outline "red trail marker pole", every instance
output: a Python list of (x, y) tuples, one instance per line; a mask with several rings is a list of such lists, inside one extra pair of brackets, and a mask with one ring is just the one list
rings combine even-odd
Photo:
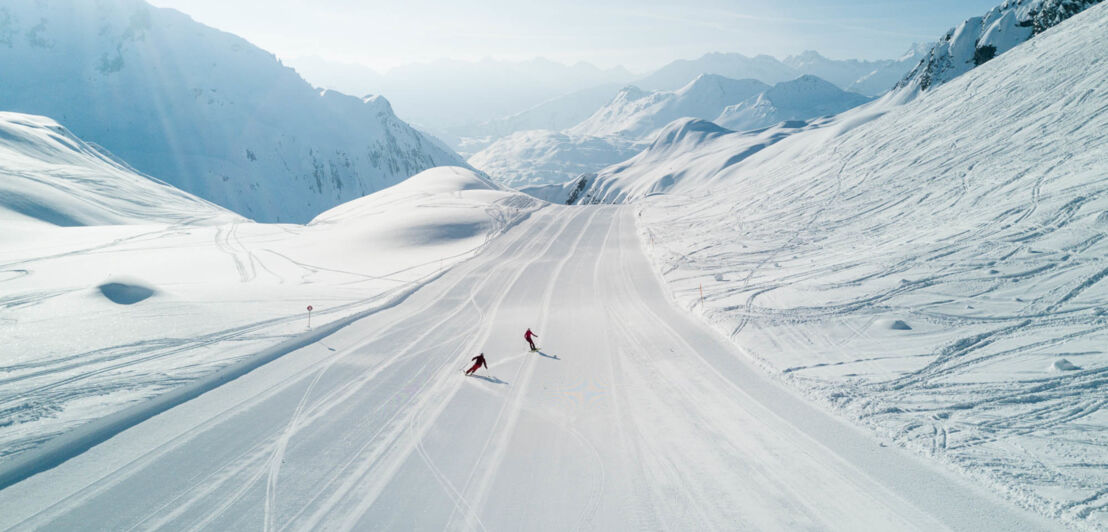
[(313, 310), (313, 306), (308, 304), (307, 308), (308, 316), (308, 327), (310, 330), (310, 325), (311, 311)]

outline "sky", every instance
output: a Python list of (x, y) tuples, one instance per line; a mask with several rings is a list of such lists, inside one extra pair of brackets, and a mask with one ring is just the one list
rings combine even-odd
[(810, 49), (832, 58), (884, 59), (900, 56), (912, 43), (930, 41), (968, 17), (980, 15), (1001, 0), (939, 0), (874, 2), (865, 0), (691, 0), (680, 2), (652, 0), (570, 0), (522, 2), (515, 0), (428, 1), (326, 0), (149, 0), (153, 5), (175, 8), (210, 26), (236, 34), (285, 59), (314, 56), (332, 61), (361, 64), (382, 72), (399, 65), (445, 58), (471, 60), (483, 59), (520, 60), (542, 57), (569, 64), (584, 61), (605, 68), (620, 65), (642, 74), (679, 58), (693, 59), (709, 52), (738, 52), (746, 55), (769, 54), (780, 58)]

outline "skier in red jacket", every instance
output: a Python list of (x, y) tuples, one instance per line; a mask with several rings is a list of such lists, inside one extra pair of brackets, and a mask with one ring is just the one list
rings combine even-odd
[(475, 362), (471, 368), (464, 373), (468, 376), (473, 373), (478, 369), (483, 366), (487, 369), (488, 367), (485, 359), (482, 353), (477, 356), (472, 358)]
[(539, 336), (534, 333), (528, 328), (524, 334), (524, 339), (528, 342), (531, 351), (535, 351), (538, 349), (535, 345), (532, 338)]

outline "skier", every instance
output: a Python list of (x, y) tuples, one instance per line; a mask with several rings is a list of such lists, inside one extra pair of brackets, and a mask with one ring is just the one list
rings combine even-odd
[(478, 369), (483, 366), (487, 369), (488, 367), (485, 359), (482, 352), (477, 356), (472, 358), (475, 362), (471, 368), (465, 372), (466, 376), (470, 375)]
[(524, 339), (528, 342), (531, 351), (537, 351), (538, 348), (535, 345), (532, 338), (534, 337), (538, 337), (538, 335), (534, 333), (528, 328), (524, 334)]

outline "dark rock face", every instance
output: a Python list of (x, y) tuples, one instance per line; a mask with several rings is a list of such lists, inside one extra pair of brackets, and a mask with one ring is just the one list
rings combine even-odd
[[(896, 89), (916, 84), (922, 90), (928, 90), (994, 58), (1016, 45), (1027, 40), (1102, 1), (1100, 0), (1007, 0), (981, 17), (974, 17), (951, 29), (944, 34), (915, 68), (911, 71), (897, 84)], [(1003, 31), (1006, 16), (1015, 23), (1007, 29), (1009, 33), (1022, 30), (1018, 37), (997, 38)]]

